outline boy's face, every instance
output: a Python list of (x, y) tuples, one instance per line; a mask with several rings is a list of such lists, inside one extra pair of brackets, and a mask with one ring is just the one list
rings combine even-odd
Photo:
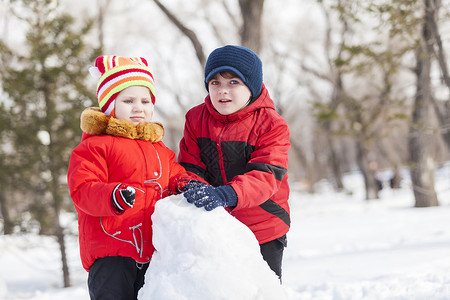
[(135, 124), (142, 122), (150, 122), (152, 118), (153, 114), (153, 105), (151, 96), (150, 91), (147, 87), (141, 86), (131, 86), (126, 88), (119, 93), (115, 100), (115, 116), (117, 119), (121, 119), (130, 121)]
[(246, 107), (250, 101), (251, 93), (249, 89), (240, 78), (229, 73), (223, 74), (223, 76), (218, 72), (208, 83), (208, 87), (211, 100), (213, 107), (222, 115), (230, 115)]

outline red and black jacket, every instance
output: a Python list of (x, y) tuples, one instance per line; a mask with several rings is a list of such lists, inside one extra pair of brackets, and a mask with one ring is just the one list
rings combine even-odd
[(268, 242), (281, 237), (288, 232), (290, 225), (290, 212), (288, 203), (289, 191), (287, 170), (288, 166), (289, 130), (286, 122), (275, 110), (273, 102), (268, 93), (267, 89), (263, 86), (261, 95), (253, 102), (242, 110), (227, 116), (219, 114), (212, 106), (209, 94), (205, 99), (204, 103), (193, 108), (187, 112), (183, 139), (181, 140), (178, 161), (188, 171), (196, 174), (212, 185), (217, 186), (228, 184), (232, 186), (238, 195), (238, 205), (229, 212), (250, 228), (258, 240), (260, 244)]

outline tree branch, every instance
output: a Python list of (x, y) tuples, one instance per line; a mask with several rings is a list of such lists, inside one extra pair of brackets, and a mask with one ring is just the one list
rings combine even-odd
[(158, 0), (153, 0), (156, 4), (169, 19), (173, 23), (191, 42), (194, 48), (199, 62), (202, 69), (206, 62), (206, 58), (203, 49), (203, 47), (194, 31), (193, 31), (188, 28), (165, 6)]

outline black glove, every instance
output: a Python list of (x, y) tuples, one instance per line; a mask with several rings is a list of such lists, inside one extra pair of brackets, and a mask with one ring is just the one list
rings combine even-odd
[(236, 193), (233, 188), (229, 185), (216, 187), (206, 186), (201, 188), (193, 189), (187, 191), (183, 193), (184, 197), (186, 198), (189, 203), (193, 203), (198, 207), (204, 207), (208, 212), (219, 206), (225, 207), (229, 207), (236, 206), (238, 198)]
[(133, 187), (126, 184), (118, 184), (114, 189), (112, 195), (112, 202), (113, 206), (119, 213), (123, 213), (126, 209), (133, 207), (133, 205), (135, 201), (135, 190)]

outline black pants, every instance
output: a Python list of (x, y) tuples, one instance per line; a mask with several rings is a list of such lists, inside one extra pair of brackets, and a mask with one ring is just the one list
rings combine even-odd
[(91, 300), (114, 299), (129, 300), (133, 300), (137, 299), (138, 292), (144, 283), (144, 276), (149, 264), (138, 264), (134, 259), (127, 257), (111, 256), (97, 259), (91, 267), (88, 276), (88, 282), (89, 292)]
[(282, 260), (284, 248), (287, 246), (287, 242), (286, 235), (269, 242), (260, 245), (260, 250), (264, 260), (268, 263), (269, 267), (274, 271), (279, 278), (281, 283), (282, 269)]

